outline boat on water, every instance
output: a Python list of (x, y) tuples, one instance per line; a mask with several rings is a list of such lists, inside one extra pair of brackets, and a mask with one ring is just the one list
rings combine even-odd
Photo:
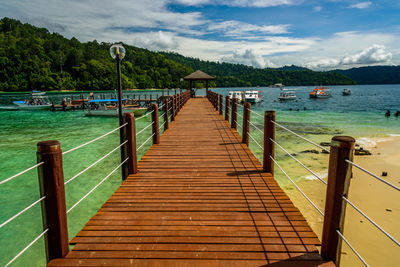
[(342, 94), (343, 96), (347, 96), (351, 95), (352, 91), (349, 89), (345, 88), (344, 90), (343, 88)]
[(325, 87), (315, 87), (312, 92), (309, 94), (310, 98), (328, 98), (332, 96), (330, 93), (330, 92), (329, 88)]
[(244, 93), (241, 91), (229, 91), (228, 95), (231, 100), (235, 98), (236, 98), (239, 103), (243, 102), (244, 98)]
[[(88, 101), (88, 108), (85, 112), (85, 116), (91, 116), (114, 117), (118, 117), (118, 99), (100, 99), (96, 100), (92, 100)], [(131, 105), (124, 103), (129, 99), (123, 99), (122, 112), (124, 113), (129, 112), (133, 113), (137, 117), (141, 116), (147, 112), (148, 108)]]
[(296, 97), (295, 91), (284, 89), (282, 89), (282, 93), (281, 91), (279, 98), (277, 98), (281, 101), (286, 101), (295, 100), (297, 99), (297, 95)]
[(253, 91), (245, 91), (244, 97), (244, 101), (247, 102), (253, 103), (257, 103), (262, 101), (262, 99), (260, 95), (260, 92), (255, 90), (251, 90)]
[(35, 91), (33, 91), (31, 95), (30, 99), (21, 100), (17, 101), (13, 101), (13, 103), (16, 107), (16, 109), (21, 110), (44, 110), (51, 109), (52, 105), (52, 104), (49, 99), (45, 96), (45, 92)]

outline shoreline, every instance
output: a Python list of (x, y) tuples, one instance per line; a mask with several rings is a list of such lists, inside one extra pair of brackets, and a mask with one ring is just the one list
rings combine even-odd
[[(399, 199), (399, 192), (353, 166), (353, 177), (351, 181), (348, 198), (353, 203), (384, 229), (399, 241), (400, 235), (400, 202), (394, 200)], [(371, 266), (396, 266), (400, 260), (397, 246), (392, 241), (349, 205), (347, 204), (344, 231), (344, 235), (348, 240)], [(373, 141), (368, 144), (361, 145), (371, 151), (372, 155), (366, 156), (354, 156), (354, 162), (395, 185), (400, 187), (400, 136), (390, 135), (386, 138), (359, 138), (363, 140)], [(320, 239), (322, 235), (323, 219), (295, 188), (286, 192), (305, 217)], [(300, 188), (310, 197), (323, 212), (325, 205), (326, 187), (318, 180), (304, 180), (298, 183)], [(342, 256), (341, 261), (342, 266), (357, 266), (361, 263), (348, 246), (343, 242)], [(384, 170), (388, 173), (386, 177), (380, 176)]]

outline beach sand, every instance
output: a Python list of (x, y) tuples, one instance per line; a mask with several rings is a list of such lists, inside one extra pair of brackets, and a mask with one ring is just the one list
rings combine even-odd
[[(353, 167), (353, 173), (349, 193), (349, 200), (357, 206), (373, 220), (395, 238), (400, 241), (400, 192), (379, 181), (365, 173)], [(349, 205), (347, 205), (344, 231), (344, 235), (370, 266), (399, 266), (400, 258), (400, 248)], [(400, 187), (400, 137), (392, 137), (375, 139), (375, 142), (369, 142), (374, 147), (367, 147), (372, 152), (372, 156), (355, 156), (355, 163), (365, 168), (395, 185)], [(321, 240), (322, 233), (323, 219), (296, 189), (284, 189), (295, 204), (302, 212)], [(326, 186), (318, 180), (303, 180), (297, 184), (323, 212), (325, 203)], [(341, 266), (364, 266), (347, 245), (343, 242)], [(327, 164), (327, 156), (321, 156), (319, 161)], [(385, 177), (380, 176), (384, 170), (389, 174)], [(309, 168), (313, 169), (313, 164), (308, 163)]]

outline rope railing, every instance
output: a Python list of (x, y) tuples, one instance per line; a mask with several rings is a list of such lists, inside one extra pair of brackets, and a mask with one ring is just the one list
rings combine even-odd
[(87, 171), (109, 156), (114, 152), (120, 148), (128, 142), (127, 140), (125, 141), (116, 147), (99, 159), (77, 174), (68, 180), (64, 183), (65, 185), (69, 183), (74, 180)]
[(96, 185), (87, 193), (79, 200), (68, 209), (66, 213), (68, 214), (69, 213), (78, 205), (85, 199), (96, 189), (104, 182), (117, 170), (130, 158), (126, 158), (126, 159), (114, 169), (105, 177)]
[(103, 135), (93, 139), (87, 142), (76, 147), (66, 151), (61, 154), (64, 155), (79, 149), (86, 146), (103, 138), (109, 135), (126, 126), (129, 123), (125, 123), (117, 128)]
[(400, 188), (395, 185), (394, 185), (378, 176), (369, 171), (353, 162), (349, 160), (346, 160), (346, 162), (357, 168), (373, 177), (382, 182), (398, 191), (400, 191)]
[(34, 244), (49, 231), (49, 228), (47, 228), (40, 234), (30, 243), (23, 249), (11, 260), (4, 266), (7, 267), (9, 266), (16, 260), (27, 250)]
[(308, 201), (317, 211), (320, 215), (324, 217), (324, 215), (322, 211), (316, 206), (312, 200), (308, 198), (308, 197), (298, 186), (283, 169), (275, 160), (271, 155), (270, 157), (271, 159), (277, 166), (285, 175), (299, 191)]
[(139, 147), (138, 149), (137, 147), (137, 151), (138, 151), (152, 138), (155, 134), (154, 132), (150, 137), (145, 140)]
[(166, 125), (166, 120), (164, 123), (159, 126), (159, 131), (163, 126), (164, 128), (165, 123)]
[(308, 142), (313, 145), (329, 153), (330, 151), (322, 146), (317, 144), (314, 142), (302, 136), (287, 128), (274, 121), (271, 122), (273, 123), (277, 126), (300, 138), (307, 142)]
[(289, 156), (297, 162), (304, 168), (320, 181), (326, 185), (327, 185), (327, 182), (325, 181), (310, 169), (304, 164), (291, 154), (277, 142), (275, 140), (271, 139), (269, 140), (274, 143), (276, 145), (282, 150)]
[(40, 162), (35, 165), (28, 168), (10, 177), (1, 181), (0, 180), (0, 185), (4, 184), (24, 174), (44, 164), (44, 162)]
[(154, 112), (154, 110), (152, 110), (152, 111), (138, 118), (135, 118), (136, 121), (140, 120), (148, 116)]
[(264, 149), (253, 136), (249, 133), (248, 134), (249, 136), (262, 151), (264, 150)]
[(160, 114), (158, 118), (159, 118), (159, 119), (164, 116), (164, 112), (161, 112), (161, 116)]
[(1, 224), (0, 225), (0, 229), (6, 225), (11, 222), (18, 217), (35, 206), (46, 198), (44, 195), (43, 197), (37, 200), (19, 212), (5, 221)]
[(236, 124), (239, 128), (243, 129), (243, 127), (235, 120), (234, 120)]
[(370, 222), (378, 229), (390, 239), (398, 246), (400, 246), (400, 242), (397, 240), (387, 232), (380, 226), (369, 217), (363, 212), (354, 204), (348, 199), (347, 198), (343, 196), (343, 200), (345, 201), (351, 206), (359, 213)]
[(251, 126), (257, 130), (262, 134), (264, 134), (264, 131), (260, 129), (254, 124), (249, 120), (247, 120), (250, 124)]
[(369, 266), (366, 262), (358, 252), (349, 242), (339, 230), (336, 230), (336, 231), (339, 236), (349, 247), (354, 253), (362, 262), (364, 265), (368, 267)]
[(140, 134), (150, 127), (155, 123), (153, 122), (151, 123), (138, 132), (137, 131), (136, 136), (140, 135)]

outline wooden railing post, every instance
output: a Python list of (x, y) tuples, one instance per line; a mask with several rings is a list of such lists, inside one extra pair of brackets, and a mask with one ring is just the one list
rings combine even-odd
[(54, 140), (50, 140), (37, 143), (37, 161), (45, 163), (38, 168), (38, 174), (41, 197), (45, 196), (45, 199), (41, 203), (43, 222), (43, 229), (49, 229), (45, 238), (45, 245), (47, 262), (57, 258), (63, 258), (69, 253), (69, 245), (67, 221), (64, 180), (62, 156), (61, 146), (59, 142)]
[(152, 116), (152, 123), (153, 121), (152, 127), (153, 131), (151, 132), (154, 134), (153, 137), (153, 144), (158, 144), (160, 143), (159, 126), (159, 118), (158, 105), (156, 104), (152, 104), (151, 109), (153, 111)]
[(321, 255), (323, 259), (335, 262), (339, 267), (339, 263), (341, 251), (341, 240), (336, 231), (338, 230), (343, 233), (344, 220), (345, 216), (346, 204), (343, 199), (343, 196), (347, 197), (350, 183), (351, 173), (351, 165), (344, 161), (347, 159), (351, 161), (353, 160), (355, 145), (355, 139), (348, 136), (334, 136), (331, 141), (329, 160), (328, 176), (324, 217), (324, 221), (322, 239)]
[(168, 112), (169, 108), (168, 104), (168, 100), (165, 96), (164, 99), (164, 117), (163, 115), (164, 121), (164, 131), (166, 131), (169, 127), (169, 116)]
[(126, 152), (129, 159), (127, 162), (128, 170), (128, 175), (137, 173), (137, 161), (136, 140), (136, 133), (135, 118), (133, 113), (125, 113), (124, 116), (124, 123), (128, 123), (125, 128), (125, 134), (127, 142), (127, 147)]
[(174, 98), (174, 105), (175, 115), (174, 115), (175, 117), (178, 113), (177, 100), (177, 96), (175, 93)]
[(273, 142), (270, 139), (275, 140), (275, 124), (273, 123), (275, 120), (275, 111), (266, 111), (264, 117), (264, 145), (263, 166), (263, 171), (269, 173), (274, 174), (274, 163), (270, 157), (274, 158), (275, 156), (275, 146)]
[(225, 120), (228, 121), (229, 121), (230, 104), (230, 100), (229, 96), (226, 96), (225, 99)]
[(251, 105), (248, 101), (244, 105), (243, 117), (242, 132), (242, 143), (247, 144), (245, 145), (249, 146), (249, 139), (250, 123)]
[(171, 122), (175, 120), (175, 98), (173, 95), (171, 98), (171, 108), (172, 106), (171, 115)]
[(219, 114), (222, 115), (223, 115), (223, 97), (221, 93), (219, 96)]
[(237, 129), (237, 98), (233, 98), (232, 104), (231, 121), (231, 128)]

